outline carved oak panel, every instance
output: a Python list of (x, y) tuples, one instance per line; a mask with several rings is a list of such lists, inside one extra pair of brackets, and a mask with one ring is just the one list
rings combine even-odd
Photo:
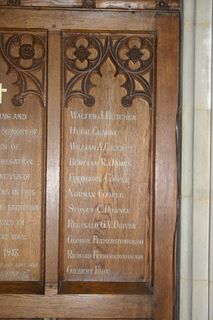
[[(14, 283), (21, 287), (28, 282), (41, 282), (43, 278), (44, 234), (44, 207), (45, 185), (45, 170), (46, 108), (46, 32), (10, 32), (0, 32), (0, 81), (7, 90), (2, 97), (0, 107), (0, 209), (1, 216), (0, 221), (0, 281)], [(1, 290), (11, 290), (2, 283)], [(31, 291), (34, 292), (33, 285)]]
[(66, 281), (138, 282), (151, 282), (151, 277), (152, 200), (153, 188), (153, 137), (154, 119), (153, 86), (155, 37), (151, 34), (89, 34), (81, 33), (75, 34), (63, 33), (64, 96), (62, 133), (63, 137), (61, 183), (61, 280)]

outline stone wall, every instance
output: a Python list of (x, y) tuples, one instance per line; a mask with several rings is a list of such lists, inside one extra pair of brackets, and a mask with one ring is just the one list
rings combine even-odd
[(183, 54), (182, 77), (183, 81), (182, 100), (182, 190), (181, 213), (181, 235), (180, 296), (180, 320), (213, 320), (213, 291), (212, 287), (213, 271), (213, 218), (212, 214), (213, 184), (213, 138), (212, 133), (213, 129), (212, 104), (212, 0), (184, 0)]

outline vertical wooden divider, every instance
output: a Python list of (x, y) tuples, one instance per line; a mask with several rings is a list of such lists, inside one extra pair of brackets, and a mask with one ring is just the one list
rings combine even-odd
[[(154, 239), (155, 243), (154, 258), (154, 296), (153, 319), (158, 320), (170, 320), (174, 319), (174, 299), (175, 289), (173, 276), (175, 276), (175, 259), (174, 255), (175, 245), (175, 234), (177, 207), (177, 157), (176, 134), (176, 124), (178, 111), (179, 77), (179, 57), (179, 18), (176, 14), (172, 15), (167, 15), (158, 14), (156, 21), (158, 38), (157, 49), (157, 80), (156, 97), (157, 101), (156, 118), (156, 154), (155, 199), (155, 230)], [(167, 271), (162, 274), (162, 268)]]
[(59, 195), (60, 179), (59, 175), (60, 165), (60, 109), (61, 75), (60, 67), (61, 63), (60, 40), (60, 31), (56, 32), (49, 32), (48, 37), (48, 104), (47, 127), (47, 179), (46, 214), (46, 256), (45, 283), (46, 290), (51, 287), (57, 289), (58, 273), (58, 244), (59, 238), (58, 234), (59, 226)]

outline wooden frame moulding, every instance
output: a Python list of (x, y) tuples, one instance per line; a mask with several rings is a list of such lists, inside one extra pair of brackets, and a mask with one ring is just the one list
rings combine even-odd
[(0, 6), (17, 7), (43, 7), (62, 8), (95, 9), (101, 9), (136, 10), (166, 10), (170, 11), (179, 10), (180, 6), (180, 0), (114, 0), (116, 1), (110, 0), (111, 1), (103, 0), (0, 0)]

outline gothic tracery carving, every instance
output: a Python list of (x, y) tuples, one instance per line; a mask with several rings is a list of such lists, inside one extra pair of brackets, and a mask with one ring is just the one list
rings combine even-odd
[(31, 94), (35, 95), (39, 97), (43, 106), (45, 106), (44, 92), (45, 90), (45, 77), (46, 79), (45, 71), (46, 67), (45, 54), (45, 37), (37, 34), (21, 33), (16, 33), (12, 35), (9, 35), (5, 33), (0, 33), (0, 51), (2, 55), (8, 66), (8, 73), (15, 72), (17, 76), (17, 80), (13, 83), (19, 87), (19, 93), (13, 96), (12, 101), (13, 105), (17, 107), (22, 106), (24, 102), (25, 97)]
[(157, 9), (161, 9), (162, 10), (170, 8), (169, 7), (169, 0), (157, 0)]
[(7, 5), (10, 6), (21, 6), (21, 0), (7, 0)]
[(96, 0), (82, 0), (82, 7), (85, 8), (96, 8)]
[[(122, 87), (126, 90), (126, 95), (122, 97), (121, 102), (124, 107), (131, 107), (134, 98), (141, 97), (147, 101), (151, 107), (152, 102), (153, 80), (153, 60), (154, 52), (153, 37), (136, 35), (115, 37), (111, 36), (100, 37), (96, 35), (82, 34), (74, 34), (66, 35), (64, 39), (64, 101), (66, 106), (71, 97), (77, 96), (82, 98), (86, 106), (91, 107), (95, 104), (95, 98), (90, 93), (91, 89), (94, 85), (90, 77), (94, 74), (101, 76), (101, 67), (105, 61), (109, 58), (112, 62), (116, 69), (115, 76), (122, 75), (126, 78)], [(80, 83), (81, 89), (75, 89), (76, 83)], [(67, 74), (68, 72), (72, 73), (72, 77), (68, 79)], [(139, 84), (140, 90), (136, 84)]]

